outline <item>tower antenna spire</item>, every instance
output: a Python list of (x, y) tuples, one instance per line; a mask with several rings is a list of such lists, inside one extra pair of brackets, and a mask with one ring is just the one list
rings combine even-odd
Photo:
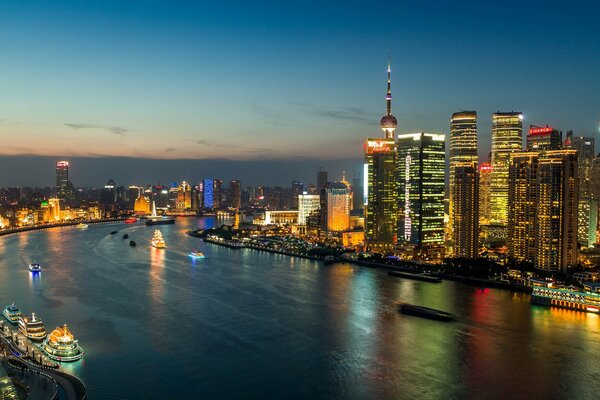
[(387, 93), (386, 97), (387, 109), (387, 114), (385, 115), (391, 115), (391, 102), (392, 98), (391, 91), (391, 54), (392, 53), (388, 52), (388, 57), (387, 78)]

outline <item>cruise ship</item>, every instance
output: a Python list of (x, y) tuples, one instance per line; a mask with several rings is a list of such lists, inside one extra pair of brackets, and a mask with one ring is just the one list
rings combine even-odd
[(51, 332), (41, 346), (46, 355), (50, 358), (57, 361), (67, 362), (76, 361), (82, 358), (84, 353), (83, 349), (79, 346), (78, 341), (74, 339), (72, 332), (68, 328), (66, 324), (60, 328), (60, 326)]
[(151, 216), (147, 218), (145, 222), (146, 226), (160, 225), (173, 224), (175, 223), (175, 219), (166, 217), (167, 216), (158, 216), (156, 212), (155, 202), (153, 200), (152, 207), (152, 212)]
[(12, 324), (16, 324), (18, 323), (21, 316), (22, 315), (20, 310), (16, 307), (14, 301), (12, 304), (4, 308), (2, 315)]
[(202, 252), (196, 251), (194, 250), (189, 253), (189, 256), (194, 259), (204, 259), (205, 257), (205, 256)]
[(151, 241), (151, 244), (153, 247), (161, 249), (166, 247), (162, 234), (159, 230), (155, 230)]
[(36, 317), (34, 312), (30, 317), (26, 316), (22, 316), (19, 320), (18, 327), (19, 331), (30, 340), (40, 342), (44, 340), (47, 336), (46, 332), (45, 327), (42, 321)]
[(537, 286), (532, 289), (531, 302), (538, 304), (588, 312), (600, 313), (600, 293), (596, 293), (583, 291), (579, 291), (568, 288), (556, 288)]

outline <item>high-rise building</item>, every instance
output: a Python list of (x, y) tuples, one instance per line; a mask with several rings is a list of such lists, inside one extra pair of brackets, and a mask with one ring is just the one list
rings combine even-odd
[(235, 209), (239, 209), (242, 207), (241, 200), (241, 182), (238, 180), (232, 180), (230, 183), (231, 203), (231, 207)]
[(326, 208), (326, 229), (330, 232), (338, 232), (348, 230), (350, 226), (350, 190), (348, 186), (341, 182), (333, 182), (328, 184), (325, 190), (326, 192), (325, 198)]
[(577, 261), (578, 184), (577, 151), (570, 149), (536, 152), (518, 152), (511, 155), (509, 194), (509, 256), (517, 261), (533, 262), (535, 268), (547, 272), (566, 272), (567, 268), (576, 265)]
[(391, 70), (390, 65), (388, 61), (388, 88), (386, 97), (387, 111), (380, 121), (380, 126), (386, 136), (382, 138), (368, 138), (364, 145), (365, 156), (364, 173), (364, 182), (365, 245), (368, 250), (387, 253), (394, 250), (397, 240), (397, 193), (395, 173), (396, 157), (394, 134), (397, 124), (396, 118), (392, 115), (391, 104)]
[(452, 240), (453, 244), (452, 253), (454, 257), (467, 258), (477, 258), (479, 247), (478, 239), (479, 233), (478, 208), (479, 204), (478, 193), (478, 168), (476, 160), (469, 162), (459, 162), (455, 163), (453, 172), (454, 178), (454, 183), (452, 186), (451, 198), (453, 202), (451, 219), (452, 223)]
[(113, 206), (117, 199), (116, 194), (116, 185), (114, 180), (110, 179), (106, 183), (101, 193), (100, 201), (103, 205), (108, 206)]
[(327, 185), (328, 181), (328, 173), (320, 167), (318, 172), (317, 175), (317, 190), (319, 191)]
[(68, 189), (69, 177), (69, 161), (58, 161), (56, 164), (56, 175), (57, 197), (62, 200), (66, 198)]
[(353, 176), (351, 188), (352, 190), (352, 210), (362, 210), (364, 205), (364, 190), (362, 181), (359, 174), (355, 172)]
[(490, 193), (490, 218), (492, 224), (507, 225), (508, 221), (508, 181), (510, 158), (510, 154), (516, 151), (521, 151), (523, 147), (522, 125), (523, 115), (519, 112), (495, 112), (492, 117), (492, 135), (491, 158), (492, 163)]
[(534, 262), (535, 268), (549, 272), (566, 272), (568, 267), (577, 265), (577, 208), (578, 204), (577, 171), (577, 152), (573, 150), (556, 150), (542, 153), (539, 160), (538, 173), (538, 190), (536, 224), (536, 250)]
[(298, 196), (299, 211), (298, 216), (298, 225), (306, 225), (308, 217), (315, 212), (319, 210), (320, 206), (320, 195), (302, 194)]
[(298, 195), (300, 195), (304, 193), (304, 183), (299, 181), (294, 180), (292, 183), (291, 190), (291, 198), (290, 207), (293, 209), (298, 209)]
[(176, 206), (176, 209), (180, 211), (186, 210), (190, 210), (192, 207), (192, 192), (191, 187), (186, 181), (182, 181), (178, 188), (178, 194)]
[(509, 257), (516, 261), (534, 262), (536, 245), (535, 241), (537, 206), (537, 186), (539, 152), (522, 151), (512, 153), (509, 169), (508, 239), (508, 245)]
[(213, 208), (218, 209), (222, 207), (222, 180), (216, 179), (213, 182)]
[(531, 125), (527, 136), (526, 145), (526, 151), (533, 151), (557, 150), (562, 148), (562, 132), (548, 126), (542, 127)]
[(444, 245), (444, 207), (445, 185), (445, 135), (441, 134), (421, 133), (399, 134), (397, 142), (397, 160), (398, 210), (398, 241), (414, 244), (418, 249), (426, 253), (433, 249), (439, 255)]
[(593, 247), (596, 243), (597, 216), (598, 208), (598, 202), (594, 195), (594, 168), (595, 142), (594, 138), (589, 137), (573, 136), (572, 131), (569, 131), (569, 143), (567, 143), (567, 147), (577, 150), (578, 158), (578, 183), (579, 195), (578, 218), (578, 240), (581, 245), (585, 247)]
[(479, 164), (479, 225), (486, 225), (490, 224), (490, 191), (492, 176), (492, 172), (493, 168), (491, 164), (487, 162)]
[(214, 206), (214, 183), (213, 179), (209, 178), (204, 178), (202, 184), (203, 182), (203, 209), (212, 209)]
[(453, 209), (454, 203), (453, 199), (454, 187), (454, 176), (457, 164), (467, 162), (478, 163), (477, 144), (477, 115), (476, 111), (461, 111), (453, 114), (451, 120), (450, 132), (449, 171), (449, 189), (448, 193), (449, 203), (449, 224), (451, 229), (453, 226), (452, 219), (454, 214)]

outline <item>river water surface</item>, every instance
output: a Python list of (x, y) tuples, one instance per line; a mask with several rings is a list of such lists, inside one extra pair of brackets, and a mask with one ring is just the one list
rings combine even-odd
[[(89, 399), (404, 399), (515, 398), (572, 399), (597, 398), (600, 388), (600, 318), (596, 315), (530, 305), (528, 295), (449, 282), (434, 284), (388, 277), (386, 272), (342, 263), (326, 266), (319, 262), (243, 249), (233, 250), (204, 243), (185, 234), (189, 229), (214, 225), (214, 219), (179, 219), (175, 225), (155, 227), (121, 224), (92, 226), (84, 232), (71, 227), (16, 234), (0, 238), (0, 306), (15, 301), (24, 313), (36, 312), (44, 321), (48, 331), (66, 322), (87, 353), (82, 361), (63, 365), (85, 381)], [(446, 310), (456, 314), (458, 322), (444, 323), (398, 314), (395, 303), (403, 301)], [(148, 246), (155, 228), (162, 231), (168, 248), (163, 251)], [(39, 276), (32, 276), (25, 266), (33, 260), (40, 261), (44, 270)], [(187, 255), (193, 248), (205, 253), (206, 259), (193, 261)], [(134, 249), (128, 245), (130, 238), (139, 244)]]

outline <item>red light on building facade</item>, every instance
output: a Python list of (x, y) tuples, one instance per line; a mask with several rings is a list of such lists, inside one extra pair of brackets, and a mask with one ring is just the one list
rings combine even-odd
[(531, 135), (539, 135), (553, 132), (554, 129), (550, 127), (538, 127), (534, 128), (530, 128), (529, 133)]
[(384, 152), (393, 151), (393, 142), (386, 140), (368, 140), (364, 145), (365, 152), (369, 154), (380, 152)]
[(492, 171), (492, 167), (491, 164), (487, 163), (482, 163), (479, 168), (480, 172), (490, 172)]
[(67, 167), (69, 166), (69, 162), (67, 161), (60, 161), (56, 163), (56, 166), (59, 167)]

